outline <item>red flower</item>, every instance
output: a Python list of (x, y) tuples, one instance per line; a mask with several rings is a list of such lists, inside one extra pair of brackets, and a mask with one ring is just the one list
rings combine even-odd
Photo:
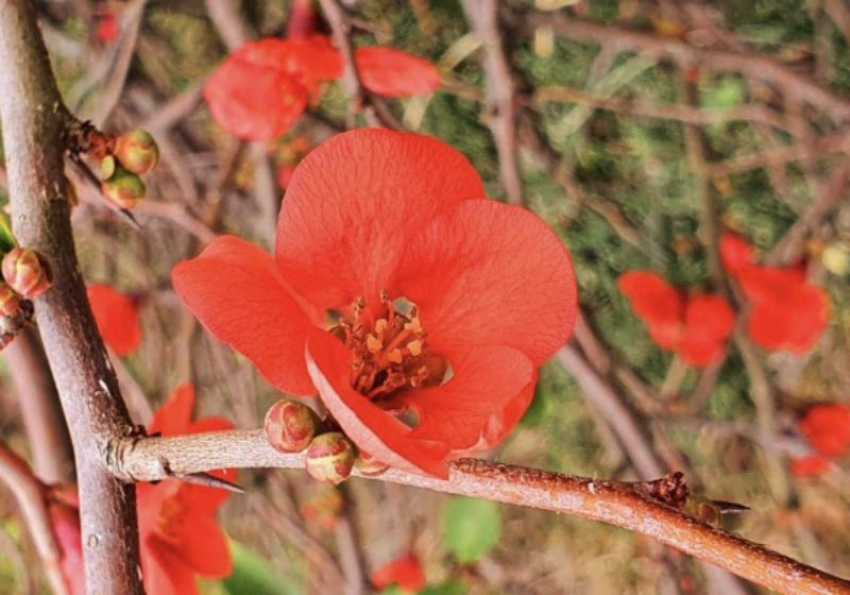
[(809, 284), (806, 280), (804, 271), (799, 267), (779, 268), (761, 266), (753, 263), (753, 248), (740, 237), (727, 232), (721, 239), (721, 255), (725, 268), (738, 283), (745, 295), (752, 304), (752, 310), (748, 323), (748, 333), (755, 343), (766, 349), (802, 354), (811, 348), (826, 328), (829, 320), (830, 306), (826, 294), (822, 288)]
[(791, 470), (792, 474), (798, 477), (812, 477), (824, 475), (830, 470), (831, 464), (830, 460), (819, 456), (809, 456), (805, 457), (792, 459), (791, 464)]
[(440, 73), (433, 64), (421, 58), (387, 47), (365, 47), (355, 50), (355, 61), (360, 79), (364, 87), (374, 93), (387, 97), (405, 97), (428, 94), (438, 89), (441, 83)]
[[(321, 83), (342, 77), (343, 63), (339, 51), (332, 47), (328, 36), (314, 35), (286, 40), (269, 38), (247, 43), (231, 54), (209, 79), (204, 88), (204, 95), (214, 119), (227, 131), (246, 140), (264, 141), (272, 139), (289, 130), (305, 109), (308, 101), (317, 99)], [(370, 47), (357, 49), (355, 58), (364, 86), (375, 93), (391, 97), (401, 97), (431, 92), (440, 86), (440, 76), (435, 67), (423, 59), (389, 48)]]
[(372, 574), (371, 580), (375, 588), (382, 590), (395, 585), (403, 591), (415, 593), (426, 586), (426, 580), (419, 561), (413, 555), (409, 555), (390, 562), (383, 566)]
[(623, 274), (618, 281), (619, 288), (629, 299), (635, 313), (647, 324), (651, 338), (662, 349), (673, 351), (689, 364), (696, 366), (705, 366), (725, 354), (725, 344), (734, 327), (734, 313), (725, 300), (718, 296), (705, 294), (695, 294), (686, 299), (680, 291), (670, 286), (658, 274), (642, 271), (636, 271)]
[[(189, 595), (198, 593), (195, 583), (195, 574), (210, 578), (222, 578), (228, 576), (233, 568), (225, 535), (214, 519), (215, 514), (230, 494), (223, 490), (166, 479), (158, 484), (141, 484), (137, 486), (138, 512), (143, 580), (146, 592), (161, 595)], [(191, 418), (195, 394), (192, 386), (187, 384), (176, 389), (166, 403), (157, 411), (148, 431), (166, 436), (196, 433), (233, 428), (229, 422), (220, 418), (203, 418), (193, 422)], [(215, 473), (220, 477), (231, 481), (235, 480), (235, 470)]]
[(339, 53), (331, 47), (327, 36), (314, 36), (305, 39), (285, 40), (270, 38), (246, 43), (230, 55), (205, 83), (203, 94), (214, 118), (227, 132), (248, 140), (263, 141), (272, 139), (289, 130), (303, 112), (309, 99), (316, 97), (322, 81), (338, 78), (342, 72), (342, 63)]
[(817, 454), (826, 457), (839, 457), (850, 452), (850, 405), (832, 403), (815, 406), (809, 409), (798, 424), (799, 430)]
[(118, 355), (122, 357), (128, 355), (137, 349), (141, 341), (141, 330), (138, 317), (137, 304), (135, 299), (119, 292), (107, 285), (88, 285), (87, 290), (88, 298), (99, 330), (106, 344)]
[[(577, 312), (573, 271), (563, 244), (542, 221), (525, 210), (486, 200), (479, 176), (462, 155), (431, 137), (362, 128), (333, 138), (308, 154), (294, 173), (279, 220), (275, 256), (234, 237), (219, 237), (196, 259), (178, 264), (173, 273), (173, 283), (180, 296), (211, 333), (248, 357), (271, 383), (291, 395), (318, 395), (347, 435), (362, 449), (387, 465), (446, 477), (446, 460), (497, 444), (513, 428), (530, 402), (539, 366), (568, 338)], [(396, 417), (410, 408), (416, 414), (417, 424), (413, 428)]]
[(96, 16), (97, 22), (95, 30), (95, 36), (101, 43), (108, 43), (114, 41), (119, 35), (121, 30), (119, 21), (115, 14), (109, 9), (105, 9), (101, 14)]

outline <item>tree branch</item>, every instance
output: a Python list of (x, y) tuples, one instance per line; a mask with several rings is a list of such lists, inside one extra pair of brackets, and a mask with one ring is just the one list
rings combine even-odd
[(70, 222), (70, 205), (67, 199), (68, 183), (63, 173), (64, 133), (67, 116), (53, 78), (46, 50), (37, 27), (34, 4), (26, 0), (6, 0), (0, 4), (0, 107), (15, 233), (20, 243), (40, 252), (51, 265), (54, 275), (54, 287), (35, 301), (37, 320), (74, 444), (81, 508), (81, 522), (85, 553), (86, 579), (89, 594), (134, 595), (142, 592), (138, 569), (138, 544), (134, 488), (120, 482), (104, 468), (101, 450), (111, 438), (131, 435), (132, 428), (90, 310), (75, 251)]
[[(766, 548), (698, 521), (653, 497), (650, 488), (658, 482), (609, 482), (472, 459), (451, 462), (449, 480), (426, 477), (392, 469), (374, 479), (446, 493), (455, 494), (573, 515), (604, 522), (640, 533), (769, 588), (791, 595), (820, 594), (850, 595), (850, 582), (802, 564)], [(127, 481), (153, 481), (224, 468), (304, 468), (304, 454), (281, 455), (271, 447), (262, 430), (235, 430), (166, 438), (121, 439), (113, 443), (108, 454), (110, 467), (116, 475)]]

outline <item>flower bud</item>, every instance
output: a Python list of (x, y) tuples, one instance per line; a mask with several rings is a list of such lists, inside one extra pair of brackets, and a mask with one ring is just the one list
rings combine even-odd
[(131, 209), (141, 202), (145, 196), (145, 187), (141, 179), (135, 174), (117, 165), (111, 177), (102, 183), (102, 191), (107, 200), (120, 208)]
[(48, 290), (52, 282), (52, 275), (50, 267), (46, 260), (39, 254), (32, 250), (24, 248), (14, 248), (4, 256), (2, 263), (2, 276), (12, 289), (25, 298), (34, 298)]
[(306, 471), (312, 478), (325, 483), (338, 484), (348, 478), (354, 465), (356, 454), (353, 444), (342, 434), (338, 432), (329, 432), (316, 437), (311, 441), (306, 454)]
[(16, 316), (20, 312), (21, 298), (7, 283), (0, 282), (0, 315), (12, 317)]
[(158, 147), (153, 137), (145, 130), (138, 129), (119, 136), (116, 141), (114, 154), (122, 167), (135, 174), (140, 175), (150, 172), (157, 164), (159, 157)]
[(308, 407), (302, 403), (294, 400), (283, 399), (276, 402), (266, 413), (264, 424), (266, 435), (270, 443), (276, 450), (286, 453), (299, 452), (308, 447), (320, 425), (320, 421), (314, 412)]
[(363, 475), (372, 477), (373, 476), (377, 476), (385, 472), (389, 467), (381, 461), (379, 461), (367, 452), (360, 450), (357, 458), (355, 462), (356, 469)]

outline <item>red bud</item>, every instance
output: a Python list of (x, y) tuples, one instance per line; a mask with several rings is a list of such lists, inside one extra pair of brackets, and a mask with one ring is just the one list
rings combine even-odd
[(114, 155), (123, 167), (134, 174), (141, 175), (148, 173), (155, 167), (159, 159), (159, 150), (154, 138), (145, 130), (137, 129), (118, 137), (116, 141)]
[(286, 453), (299, 452), (307, 448), (320, 426), (320, 421), (314, 412), (308, 407), (302, 403), (294, 400), (283, 399), (276, 402), (268, 411), (265, 416), (264, 427), (269, 442), (276, 450)]
[(50, 267), (44, 257), (32, 250), (25, 248), (13, 248), (2, 260), (2, 275), (8, 285), (21, 296), (31, 299), (36, 297), (48, 290), (52, 282), (52, 275)]
[(306, 454), (306, 469), (309, 475), (315, 479), (324, 483), (339, 484), (350, 476), (356, 457), (356, 452), (352, 443), (342, 434), (338, 432), (330, 432), (316, 437), (311, 441)]

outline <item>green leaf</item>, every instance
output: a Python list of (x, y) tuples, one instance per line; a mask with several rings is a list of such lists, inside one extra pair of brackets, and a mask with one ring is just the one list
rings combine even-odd
[(283, 579), (275, 574), (267, 560), (239, 543), (230, 541), (233, 563), (233, 573), (228, 577), (223, 579), (222, 583), (228, 595), (297, 595), (297, 589), (286, 584)]
[(427, 587), (419, 592), (418, 595), (466, 595), (467, 591), (465, 587), (461, 583), (455, 582), (448, 582), (438, 585)]
[(488, 553), (498, 541), (501, 533), (501, 518), (499, 508), (495, 503), (484, 500), (461, 498), (455, 498), (450, 501), (443, 510), (443, 525), (444, 543), (451, 553), (462, 563), (471, 563), (480, 559)]
[(10, 222), (7, 216), (0, 210), (0, 253), (5, 254), (17, 246), (17, 242), (11, 228)]

